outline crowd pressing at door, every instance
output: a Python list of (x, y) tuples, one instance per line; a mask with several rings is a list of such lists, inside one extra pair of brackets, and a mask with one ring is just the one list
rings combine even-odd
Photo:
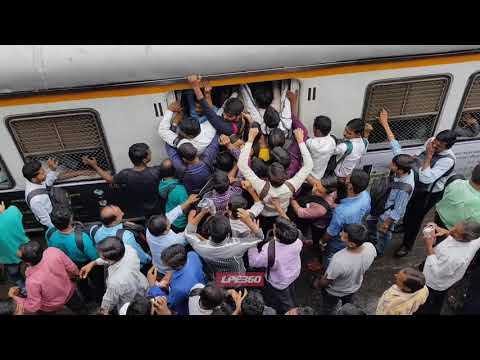
[[(58, 173), (56, 160), (50, 159), (46, 165), (33, 160), (22, 167), (26, 182), (25, 199), (35, 217), (45, 228), (45, 244), (27, 238), (22, 223), (22, 213), (13, 205), (0, 205), (0, 258), (7, 280), (12, 282), (7, 299), (0, 301), (2, 314), (50, 314), (69, 309), (76, 314), (133, 315), (277, 315), (364, 314), (363, 310), (355, 305), (355, 297), (369, 268), (389, 248), (395, 227), (403, 226), (403, 243), (393, 254), (398, 257), (408, 256), (419, 233), (425, 242), (426, 258), (422, 265), (412, 264), (395, 274), (394, 285), (385, 290), (375, 311), (379, 315), (440, 314), (448, 290), (470, 272), (473, 280), (480, 275), (475, 256), (480, 246), (480, 164), (473, 168), (469, 179), (454, 173), (456, 132), (445, 129), (426, 141), (423, 151), (416, 156), (405, 154), (390, 127), (388, 112), (384, 109), (378, 115), (378, 122), (385, 131), (392, 153), (389, 176), (373, 178), (358, 166), (368, 147), (372, 126), (359, 118), (350, 120), (345, 127), (342, 140), (330, 135), (332, 124), (330, 117), (319, 115), (313, 121), (313, 129), (307, 129), (298, 116), (297, 92), (281, 91), (277, 83), (245, 85), (221, 93), (221, 106), (215, 107), (212, 100), (212, 88), (196, 74), (188, 78), (192, 88), (182, 92), (181, 100), (171, 104), (158, 125), (159, 136), (164, 141), (168, 157), (158, 166), (149, 166), (152, 154), (147, 143), (137, 143), (130, 146), (128, 154), (133, 166), (114, 175), (101, 168), (94, 158), (83, 157), (83, 162), (109, 183), (118, 185), (128, 192), (142, 209), (145, 221), (135, 223), (124, 221), (123, 209), (113, 204), (102, 204), (98, 223), (87, 225), (76, 221), (65, 189), (53, 185), (60, 176), (64, 178), (76, 174)], [(302, 269), (311, 273), (310, 290), (322, 292), (322, 311), (297, 304), (295, 285)], [(215, 275), (226, 273), (243, 274), (251, 272), (264, 273), (263, 287), (220, 286)], [(471, 281), (463, 312), (476, 314), (480, 306), (480, 282)], [(316, 256), (302, 266), (301, 251), (307, 247)], [(435, 220), (421, 230), (423, 219), (433, 207)]]

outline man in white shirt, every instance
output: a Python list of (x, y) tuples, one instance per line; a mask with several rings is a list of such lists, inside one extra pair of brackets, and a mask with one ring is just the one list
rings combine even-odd
[(177, 148), (184, 143), (191, 143), (196, 148), (199, 155), (208, 147), (217, 132), (208, 120), (200, 124), (197, 118), (193, 117), (186, 117), (177, 125), (179, 130), (178, 134), (171, 130), (171, 122), (174, 115), (182, 111), (182, 109), (179, 102), (173, 102), (169, 107), (159, 124), (158, 133), (162, 140), (171, 146)]
[(226, 291), (222, 288), (214, 286), (214, 284), (209, 284), (205, 285), (200, 282), (192, 287), (189, 297), (188, 303), (189, 311), (189, 315), (211, 315), (214, 308), (222, 304), (225, 299), (227, 295)]
[(314, 120), (313, 128), (314, 138), (306, 139), (306, 144), (311, 154), (313, 162), (313, 169), (311, 174), (315, 179), (320, 181), (323, 177), (328, 164), (329, 160), (336, 150), (336, 143), (334, 139), (330, 134), (331, 128), (331, 119), (325, 116), (317, 116)]
[[(434, 235), (427, 237), (423, 236), (426, 247), (427, 255), (423, 270), (429, 292), (429, 296), (426, 303), (417, 311), (417, 314), (432, 314), (440, 315), (444, 301), (448, 291), (452, 286), (463, 278), (471, 261), (480, 247), (480, 224), (473, 222), (462, 222), (455, 225), (453, 229), (449, 231), (441, 228), (435, 225), (435, 231)], [(449, 235), (449, 236), (435, 247), (437, 237)]]
[(324, 314), (333, 314), (339, 301), (343, 304), (351, 303), (353, 295), (359, 290), (362, 284), (364, 275), (372, 264), (377, 254), (374, 246), (370, 242), (366, 242), (368, 235), (368, 231), (363, 225), (357, 224), (349, 224), (344, 226), (344, 229), (341, 234), (341, 239), (347, 247), (334, 254), (324, 275), (315, 281), (314, 286), (318, 288), (323, 288), (323, 304)]

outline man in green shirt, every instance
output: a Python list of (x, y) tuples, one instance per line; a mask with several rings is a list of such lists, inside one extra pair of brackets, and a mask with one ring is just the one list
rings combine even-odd
[(455, 224), (466, 221), (480, 222), (480, 163), (473, 170), (470, 180), (456, 180), (446, 187), (442, 200), (436, 205), (436, 222), (441, 226), (443, 225), (438, 222), (439, 219), (448, 230), (452, 229)]
[(18, 248), (29, 241), (25, 233), (22, 222), (23, 215), (16, 206), (10, 206), (6, 210), (3, 200), (0, 204), (0, 264), (4, 265), (5, 270), (8, 280), (14, 283), (23, 290), (25, 286), (25, 279), (21, 273), (20, 266), (21, 260), (17, 255)]
[[(165, 213), (167, 213), (179, 205), (183, 204), (188, 199), (188, 193), (185, 186), (177, 179), (175, 177), (175, 169), (171, 160), (167, 159), (160, 164), (160, 172), (162, 179), (159, 184), (159, 191), (161, 199), (166, 199), (165, 204)], [(176, 219), (171, 225), (171, 229), (176, 233), (183, 232), (187, 224), (187, 218), (185, 214), (183, 214)]]

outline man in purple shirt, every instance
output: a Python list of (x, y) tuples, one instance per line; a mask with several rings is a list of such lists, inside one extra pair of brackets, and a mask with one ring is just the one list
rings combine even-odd
[(184, 143), (176, 149), (167, 144), (166, 147), (167, 154), (172, 161), (174, 167), (178, 173), (179, 177), (183, 182), (189, 193), (198, 193), (205, 185), (209, 179), (212, 173), (214, 160), (219, 150), (218, 136), (215, 136), (209, 146), (204, 151), (199, 157), (196, 149), (191, 143)]
[(294, 282), (300, 274), (301, 268), (301, 262), (300, 253), (303, 245), (300, 239), (298, 239), (298, 229), (294, 223), (282, 217), (277, 217), (274, 228), (274, 239), (267, 243), (262, 242), (260, 246), (248, 249), (248, 255), (249, 265), (255, 268), (268, 266), (268, 254), (270, 246), (274, 246), (274, 260), (269, 272), (267, 271), (265, 286), (262, 290), (266, 305), (273, 307), (279, 313), (283, 314), (292, 308), (296, 307)]

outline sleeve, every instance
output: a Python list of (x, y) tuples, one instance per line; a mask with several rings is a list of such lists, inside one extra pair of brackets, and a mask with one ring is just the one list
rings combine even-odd
[(108, 265), (108, 261), (101, 259), (103, 258), (98, 257), (95, 261), (96, 264), (100, 266), (103, 266)]
[(173, 223), (177, 218), (183, 214), (183, 212), (179, 204), (178, 206), (177, 206), (166, 214), (166, 216), (170, 223)]
[(189, 224), (186, 226), (184, 234), (187, 241), (191, 246), (195, 248), (201, 241), (197, 236), (196, 233), (197, 229), (197, 225)]
[(341, 143), (336, 146), (335, 153), (338, 157), (341, 157), (347, 150), (347, 145), (345, 143)]
[(168, 156), (171, 160), (175, 169), (181, 173), (183, 174), (184, 173), (186, 169), (185, 165), (179, 155), (177, 150), (171, 146), (167, 144), (166, 143), (165, 148)]
[(48, 227), (54, 227), (53, 223), (51, 221), (50, 215), (46, 209), (42, 206), (41, 202), (38, 201), (38, 197), (32, 199), (31, 204), (31, 209), (33, 213), (38, 219), (41, 224)]
[(211, 142), (204, 151), (202, 155), (201, 154), (202, 159), (204, 162), (210, 164), (208, 165), (212, 165), (216, 157), (219, 150), (218, 135), (215, 135)]
[(435, 164), (433, 168), (430, 167), (424, 170), (419, 169), (419, 181), (425, 184), (430, 184), (434, 182), (439, 178), (443, 176), (454, 164), (454, 160), (446, 157), (447, 158), (442, 158), (438, 160)]
[(402, 153), (402, 148), (400, 144), (397, 140), (393, 140), (389, 142), (390, 146), (390, 147), (394, 155), (395, 156)]
[(234, 158), (238, 161), (240, 153), (240, 149), (234, 148), (236, 149), (229, 149), (229, 151)]
[(88, 256), (91, 261), (95, 260), (98, 258), (99, 258), (97, 251), (95, 247), (92, 239), (87, 234), (83, 234), (83, 241), (85, 253)]
[(130, 245), (133, 249), (134, 248), (140, 260), (141, 264), (145, 264), (150, 262), (151, 260), (151, 256), (144, 252), (144, 251), (141, 246), (137, 243), (133, 234), (129, 231), (125, 231), (124, 235), (123, 236), (123, 240), (124, 244)]
[(244, 178), (250, 182), (257, 193), (261, 192), (266, 182), (258, 177), (249, 166), (248, 163), (249, 155), (252, 147), (252, 143), (247, 142), (243, 147), (240, 154), (238, 161), (238, 167)]
[(326, 213), (326, 209), (322, 206), (318, 204), (311, 204), (311, 206), (307, 208), (299, 208), (298, 211), (298, 217), (304, 219), (317, 219), (325, 215)]
[(325, 277), (329, 280), (335, 280), (342, 276), (343, 270), (342, 268), (335, 259), (332, 259), (325, 273)]
[(299, 146), (300, 151), (302, 155), (303, 161), (303, 166), (294, 177), (288, 180), (294, 187), (296, 191), (300, 188), (305, 180), (313, 169), (313, 161), (309, 151), (304, 141)]
[(336, 208), (333, 212), (332, 220), (331, 220), (330, 224), (326, 230), (330, 236), (334, 237), (338, 235), (341, 231), (343, 227), (343, 222), (339, 213), (337, 210), (339, 208)]
[(27, 297), (25, 298), (20, 297), (16, 296), (14, 298), (17, 304), (23, 305), (25, 311), (30, 313), (34, 313), (40, 310), (41, 304), (41, 300), (42, 296), (41, 293), (41, 289), (39, 285), (35, 283), (31, 284), (27, 281), (26, 287)]
[(383, 216), (383, 217), (387, 217), (391, 218), (395, 222), (399, 221), (402, 216), (403, 218), (408, 203), (410, 198), (408, 193), (405, 191), (401, 190), (396, 193), (394, 204), (394, 208), (385, 212)]
[(158, 129), (158, 133), (161, 139), (169, 145), (174, 147), (174, 142), (178, 135), (170, 129), (171, 125), (171, 120), (173, 116), (173, 112), (171, 110), (167, 110), (159, 124)]
[(227, 122), (220, 116), (215, 113), (210, 107), (204, 97), (200, 102), (204, 113), (207, 117), (208, 120), (211, 124), (219, 133), (224, 134), (229, 136), (233, 134), (233, 128), (232, 124)]
[(253, 214), (256, 219), (264, 209), (264, 205), (263, 202), (257, 202), (252, 205), (252, 206), (248, 211)]
[(79, 274), (79, 270), (77, 266), (75, 264), (65, 253), (60, 250), (58, 251), (59, 257), (65, 268), (67, 272), (70, 276), (71, 277), (77, 276)]
[(268, 253), (267, 249), (268, 243), (262, 247), (262, 251), (260, 252), (259, 252), (257, 247), (253, 247), (248, 249), (248, 257), (249, 265), (252, 267), (266, 267), (267, 265)]
[(259, 123), (261, 127), (261, 129), (264, 129), (265, 124), (263, 118), (254, 104), (251, 97), (251, 93), (247, 87), (249, 85), (241, 85), (240, 88), (240, 92), (244, 103), (245, 109), (248, 113), (249, 112), (252, 117), (252, 121)]
[(46, 186), (52, 186), (57, 179), (59, 174), (58, 171), (54, 171), (50, 170), (47, 174), (45, 182)]
[(308, 130), (300, 120), (292, 113), (292, 128), (295, 129), (299, 128), (303, 130), (304, 136), (304, 140), (305, 142), (308, 138)]

